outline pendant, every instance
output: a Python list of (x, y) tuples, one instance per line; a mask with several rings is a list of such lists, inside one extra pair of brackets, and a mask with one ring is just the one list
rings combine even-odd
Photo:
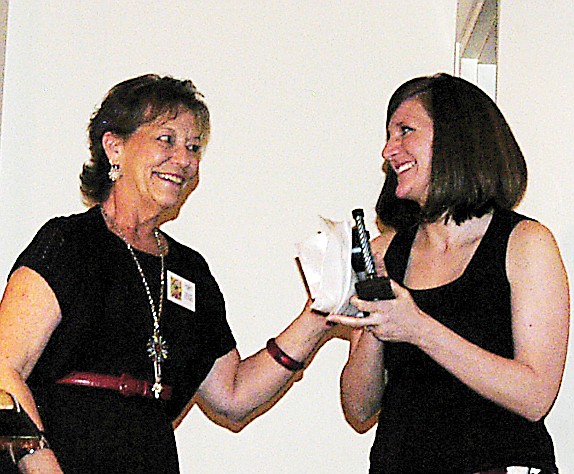
[(154, 359), (158, 359), (158, 361), (163, 362), (168, 356), (168, 346), (166, 342), (160, 334), (155, 334), (150, 337), (147, 346), (147, 350), (150, 358)]
[(161, 383), (159, 382), (155, 382), (157, 383), (154, 383), (151, 390), (154, 392), (154, 398), (159, 400), (161, 392), (163, 391), (163, 387)]
[(154, 383), (152, 387), (152, 390), (156, 399), (159, 399), (163, 387), (161, 383), (161, 365), (164, 360), (167, 359), (168, 353), (168, 347), (166, 342), (162, 337), (162, 336), (154, 331), (153, 336), (148, 340), (147, 349), (148, 353), (153, 362), (154, 370)]

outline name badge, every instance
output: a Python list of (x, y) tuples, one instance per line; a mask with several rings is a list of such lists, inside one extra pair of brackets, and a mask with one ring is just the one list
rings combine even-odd
[(188, 280), (168, 270), (167, 275), (168, 281), (167, 296), (168, 300), (188, 309), (195, 312), (196, 308), (195, 301), (195, 284)]

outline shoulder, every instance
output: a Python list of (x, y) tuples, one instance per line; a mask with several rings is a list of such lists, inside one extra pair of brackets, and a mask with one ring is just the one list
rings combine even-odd
[(535, 272), (537, 269), (542, 270), (542, 268), (552, 266), (558, 268), (562, 266), (562, 261), (556, 240), (552, 232), (544, 225), (537, 221), (528, 219), (524, 219), (517, 223), (510, 235), (507, 254), (507, 267), (511, 276), (512, 270), (521, 272), (527, 270)]
[(514, 227), (511, 233), (509, 243), (509, 247), (517, 251), (523, 250), (526, 251), (533, 248), (538, 249), (545, 247), (555, 247), (556, 243), (555, 239), (551, 231), (544, 225), (537, 221), (530, 219), (522, 219)]
[(86, 232), (91, 233), (92, 229), (87, 223), (91, 220), (89, 214), (91, 210), (83, 213), (66, 216), (60, 216), (51, 218), (41, 226), (28, 246), (28, 249), (33, 248), (46, 248), (63, 246), (70, 239), (83, 239)]
[(21, 267), (27, 267), (41, 276), (56, 294), (61, 294), (65, 293), (68, 283), (75, 281), (86, 274), (86, 266), (85, 262), (90, 261), (96, 263), (100, 254), (88, 243), (97, 239), (93, 225), (88, 225), (93, 219), (88, 211), (81, 214), (55, 217), (46, 222), (35, 235), (33, 239), (18, 257), (11, 270), (10, 276)]
[(164, 232), (161, 233), (168, 239), (169, 251), (167, 262), (169, 268), (184, 277), (194, 281), (202, 281), (205, 283), (212, 281), (215, 283), (213, 275), (209, 265), (203, 255), (196, 250), (188, 246), (181, 243)]
[(371, 245), (373, 252), (380, 253), (385, 253), (392, 240), (397, 232), (393, 228), (386, 226), (379, 226), (380, 235), (371, 241)]
[(502, 248), (508, 253), (516, 250), (516, 247), (521, 245), (526, 242), (530, 242), (538, 236), (543, 235), (547, 237), (552, 235), (548, 229), (533, 218), (524, 215), (512, 210), (504, 209), (497, 209), (487, 231), (493, 244)]
[(74, 235), (78, 232), (91, 233), (98, 222), (99, 214), (95, 208), (93, 208), (84, 212), (70, 215), (53, 217), (42, 226), (39, 232), (64, 233)]
[(168, 242), (170, 253), (174, 258), (179, 259), (186, 261), (192, 261), (196, 264), (207, 266), (207, 262), (203, 256), (196, 250), (180, 242), (169, 235), (162, 231), (162, 233), (166, 238)]
[(31, 241), (21, 254), (16, 265), (21, 264), (23, 260), (28, 261), (36, 261), (53, 262), (60, 256), (69, 254), (77, 248), (86, 246), (89, 241), (93, 241), (96, 236), (97, 221), (94, 217), (94, 211), (90, 210), (84, 213), (65, 216), (60, 216), (52, 218), (43, 224)]

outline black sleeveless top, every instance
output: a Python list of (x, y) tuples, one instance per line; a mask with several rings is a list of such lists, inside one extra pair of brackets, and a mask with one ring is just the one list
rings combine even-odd
[[(384, 392), (375, 441), (371, 451), (371, 473), (399, 474), (414, 473), (470, 473), (491, 468), (515, 465), (555, 468), (553, 445), (543, 421), (532, 422), (501, 407), (479, 395), (462, 383), (415, 346), (405, 343), (385, 343), (385, 367), (388, 372), (388, 382)], [(498, 210), (462, 276), (447, 284), (436, 288), (410, 291), (417, 305), (425, 312), (461, 336), (486, 350), (506, 358), (513, 358), (510, 289), (505, 267), (507, 244), (513, 228), (525, 217), (511, 211)], [(392, 280), (403, 282), (411, 247), (417, 231), (416, 227), (394, 236), (385, 256), (386, 267)]]

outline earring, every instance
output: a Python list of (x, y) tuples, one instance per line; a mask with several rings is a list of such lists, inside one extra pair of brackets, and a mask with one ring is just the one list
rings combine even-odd
[(118, 180), (122, 175), (122, 172), (119, 164), (111, 164), (110, 171), (109, 169), (108, 176), (110, 180), (110, 181), (114, 182)]

